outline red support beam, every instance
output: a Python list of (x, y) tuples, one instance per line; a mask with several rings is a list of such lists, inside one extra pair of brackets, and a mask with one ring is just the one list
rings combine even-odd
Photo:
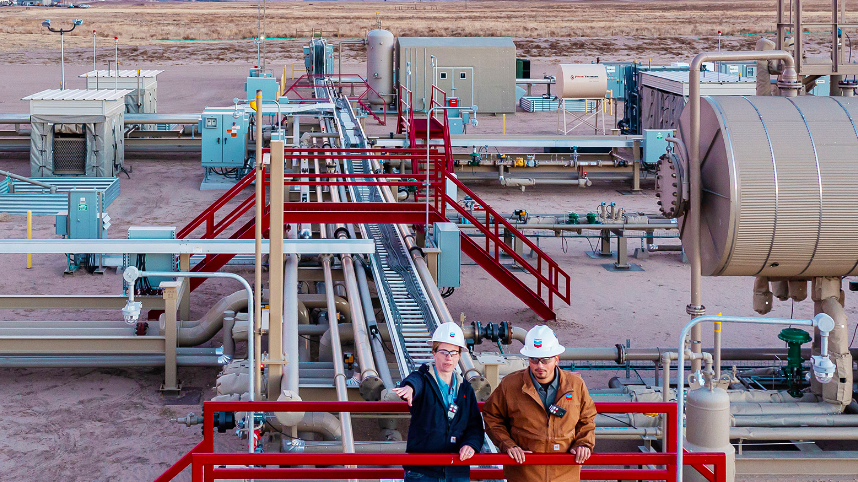
[[(284, 221), (292, 223), (343, 223), (400, 224), (425, 224), (426, 218), (426, 210), (425, 205), (416, 203), (391, 203), (377, 202), (355, 203), (334, 203), (330, 202), (320, 203), (315, 202), (307, 203), (291, 203), (284, 203)], [(434, 209), (430, 208), (430, 222), (445, 220)]]

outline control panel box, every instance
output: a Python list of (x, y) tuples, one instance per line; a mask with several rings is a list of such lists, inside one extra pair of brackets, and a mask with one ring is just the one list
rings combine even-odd
[(219, 109), (209, 108), (202, 113), (199, 129), (201, 133), (201, 161), (203, 167), (222, 168), (244, 167), (247, 149), (248, 136), (249, 116), (245, 109), (223, 108)]

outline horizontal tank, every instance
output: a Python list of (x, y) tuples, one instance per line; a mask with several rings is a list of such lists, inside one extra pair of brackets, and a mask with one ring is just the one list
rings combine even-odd
[[(393, 94), (394, 90), (393, 65), (394, 59), (394, 36), (391, 32), (381, 29), (376, 29), (368, 32), (366, 37), (367, 59), (367, 82), (374, 91), (381, 95)], [(370, 91), (369, 99), (370, 103), (376, 105), (382, 105), (384, 100)], [(389, 95), (388, 100), (393, 99)]]
[[(858, 177), (855, 160), (858, 155), (858, 98), (801, 96), (793, 98), (764, 96), (718, 96), (701, 98), (700, 158), (701, 162), (701, 254), (703, 275), (786, 277), (842, 276), (858, 274), (858, 197), (855, 193)], [(680, 135), (686, 146), (690, 146), (690, 109), (685, 109), (680, 119)]]
[(604, 64), (559, 64), (556, 76), (557, 93), (558, 97), (568, 99), (598, 99), (605, 98), (607, 91), (607, 72)]

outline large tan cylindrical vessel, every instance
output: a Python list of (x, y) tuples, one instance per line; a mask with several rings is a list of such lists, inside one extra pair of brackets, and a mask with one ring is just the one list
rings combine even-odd
[[(394, 36), (391, 32), (381, 29), (376, 29), (368, 32), (366, 37), (367, 55), (367, 81), (370, 87), (378, 93), (382, 95), (394, 93), (393, 65), (394, 49)], [(370, 104), (379, 105), (385, 103), (379, 96), (370, 92), (369, 98)], [(392, 99), (388, 95), (387, 100)]]
[[(701, 99), (701, 131), (700, 148), (702, 196), (700, 237), (703, 275), (715, 276), (809, 277), (858, 275), (858, 197), (855, 193), (858, 177), (855, 161), (858, 156), (858, 99), (839, 97), (767, 97), (715, 96)], [(690, 112), (687, 108), (681, 115), (679, 131), (685, 145), (690, 146)]]
[(604, 64), (560, 64), (556, 73), (557, 96), (561, 98), (570, 99), (596, 99), (605, 98), (607, 91), (607, 73)]

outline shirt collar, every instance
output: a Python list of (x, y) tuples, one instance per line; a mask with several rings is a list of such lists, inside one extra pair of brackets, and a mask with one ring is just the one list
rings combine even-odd
[[(549, 388), (553, 388), (556, 391), (559, 387), (559, 381), (560, 375), (558, 367), (555, 367), (555, 376), (551, 383), (549, 384)], [(539, 381), (535, 377), (530, 369), (528, 367), (528, 372), (530, 376), (535, 389), (539, 390), (543, 388), (542, 387)]]

